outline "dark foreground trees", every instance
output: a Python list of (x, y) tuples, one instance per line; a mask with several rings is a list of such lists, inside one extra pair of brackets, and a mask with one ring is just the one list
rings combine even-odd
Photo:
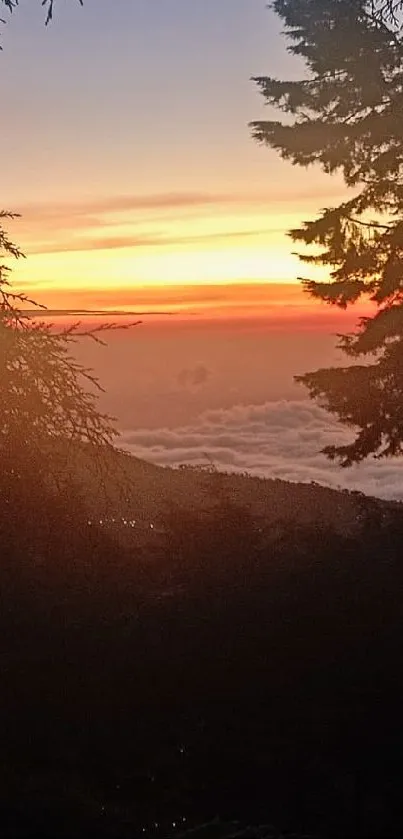
[(32, 302), (9, 285), (9, 265), (1, 263), (11, 257), (20, 258), (22, 253), (9, 239), (1, 222), (11, 214), (0, 212), (0, 452), (1, 472), (0, 488), (3, 500), (25, 496), (32, 497), (33, 488), (46, 485), (48, 489), (66, 487), (64, 478), (72, 476), (72, 467), (79, 459), (83, 445), (92, 450), (94, 463), (100, 463), (103, 455), (110, 450), (115, 434), (112, 419), (98, 410), (96, 390), (100, 387), (94, 375), (76, 360), (72, 347), (80, 334), (100, 341), (100, 335), (106, 327), (93, 331), (82, 332), (74, 326), (55, 331), (44, 319), (32, 316)]
[(307, 77), (296, 83), (261, 77), (255, 79), (267, 103), (286, 114), (286, 121), (261, 121), (252, 123), (254, 138), (277, 150), (283, 158), (305, 168), (316, 163), (328, 174), (340, 172), (352, 194), (340, 206), (327, 208), (315, 219), (303, 222), (301, 228), (290, 231), (292, 240), (314, 248), (300, 255), (304, 263), (328, 268), (328, 280), (321, 282), (303, 279), (306, 292), (330, 304), (345, 308), (364, 297), (374, 303), (374, 316), (361, 319), (355, 334), (340, 336), (340, 347), (355, 364), (344, 368), (318, 370), (298, 378), (320, 402), (344, 423), (357, 431), (355, 439), (349, 446), (328, 446), (325, 453), (348, 466), (373, 454), (377, 456), (397, 455), (403, 451), (403, 42), (401, 2), (369, 2), (365, 0), (274, 0), (272, 7), (284, 23), (290, 52), (305, 60)]
[[(51, 21), (53, 16), (54, 8), (56, 4), (55, 0), (38, 0), (41, 4), (46, 10), (46, 25)], [(19, 0), (0, 0), (3, 5), (11, 13), (19, 4)], [(84, 0), (76, 0), (82, 7)]]
[[(203, 520), (187, 515), (183, 537), (177, 519), (152, 555), (147, 546), (126, 552), (106, 542), (105, 530), (76, 527), (66, 540), (64, 512), (58, 520), (61, 531), (43, 535), (28, 563), (22, 527), (14, 539), (14, 561), (3, 575), (0, 593), (0, 658), (5, 676), (0, 698), (2, 757), (0, 761), (0, 833), (3, 839), (87, 839), (135, 837), (262, 837), (266, 836), (365, 837), (400, 837), (402, 833), (401, 785), (403, 781), (401, 712), (403, 693), (401, 662), (402, 609), (401, 514), (391, 506), (392, 522), (369, 533), (366, 521), (354, 537), (339, 536), (328, 527), (296, 528), (289, 522), (280, 539), (273, 527), (259, 543), (252, 539), (249, 510), (238, 516), (231, 546), (215, 535), (234, 529), (234, 506), (221, 504)], [(172, 477), (163, 469), (152, 498), (158, 499), (164, 482), (168, 493)], [(171, 548), (180, 543), (180, 563), (173, 565)], [(213, 823), (198, 833), (185, 829), (208, 822)], [(268, 824), (276, 827), (252, 831), (251, 824)], [(363, 499), (363, 509), (375, 518)]]

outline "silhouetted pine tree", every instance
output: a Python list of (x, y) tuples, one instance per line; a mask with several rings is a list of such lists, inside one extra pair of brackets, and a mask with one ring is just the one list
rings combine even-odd
[(90, 331), (81, 330), (75, 325), (58, 330), (34, 315), (32, 308), (36, 304), (23, 294), (14, 291), (9, 282), (9, 266), (1, 261), (11, 257), (22, 258), (21, 250), (11, 242), (1, 222), (12, 214), (0, 211), (0, 459), (1, 470), (0, 493), (11, 492), (14, 498), (16, 486), (24, 484), (31, 497), (38, 478), (56, 484), (72, 471), (65, 468), (80, 459), (82, 444), (90, 446), (96, 461), (96, 455), (108, 452), (116, 433), (111, 418), (98, 411), (96, 392), (101, 387), (93, 374), (77, 361), (71, 348), (79, 334), (100, 341), (100, 333), (112, 326), (107, 324)]
[(314, 253), (298, 254), (305, 263), (330, 267), (328, 282), (302, 281), (306, 291), (315, 297), (344, 309), (364, 296), (375, 304), (376, 312), (373, 317), (362, 318), (355, 333), (340, 336), (340, 346), (349, 358), (363, 363), (343, 368), (322, 369), (296, 378), (309, 388), (310, 397), (317, 399), (343, 423), (357, 430), (356, 438), (351, 445), (326, 447), (325, 454), (347, 466), (372, 454), (380, 456), (396, 455), (403, 451), (403, 66), (402, 3), (361, 0), (274, 0), (272, 7), (284, 23), (291, 53), (305, 60), (307, 71), (305, 79), (290, 82), (268, 77), (254, 78), (268, 104), (287, 114), (286, 121), (260, 121), (252, 123), (253, 135), (259, 141), (277, 150), (283, 158), (303, 167), (316, 163), (328, 174), (341, 172), (353, 196), (338, 206), (324, 209), (316, 219), (303, 222), (302, 227), (289, 231), (293, 241), (315, 246)]

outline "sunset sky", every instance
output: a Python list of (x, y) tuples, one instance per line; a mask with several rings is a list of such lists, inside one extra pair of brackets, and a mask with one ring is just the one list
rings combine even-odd
[(401, 463), (367, 463), (346, 472), (319, 454), (325, 443), (346, 440), (349, 433), (308, 399), (304, 388), (294, 383), (294, 374), (345, 362), (336, 346), (336, 333), (353, 330), (363, 306), (342, 312), (304, 295), (296, 278), (306, 270), (293, 255), (287, 229), (346, 198), (346, 190), (340, 178), (326, 176), (315, 168), (300, 171), (252, 141), (247, 123), (270, 114), (249, 77), (264, 74), (297, 79), (304, 70), (288, 53), (276, 18), (260, 0), (85, 0), (83, 9), (76, 0), (56, 0), (54, 22), (46, 30), (40, 0), (23, 0), (2, 31), (0, 152), (2, 160), (1, 206), (23, 214), (9, 229), (28, 257), (15, 265), (14, 283), (49, 308), (59, 324), (68, 318), (80, 319), (82, 310), (112, 311), (151, 312), (135, 330), (112, 332), (105, 348), (86, 343), (76, 349), (84, 363), (95, 370), (105, 388), (101, 406), (116, 417), (123, 443), (135, 454), (163, 465), (205, 461), (206, 454), (219, 467), (296, 480), (311, 480), (364, 490), (387, 497), (400, 497)]
[[(249, 76), (256, 74), (299, 76), (298, 62), (287, 54), (285, 40), (279, 36), (279, 23), (262, 0), (206, 0), (202, 3), (180, 0), (85, 0), (83, 10), (75, 0), (58, 0), (54, 23), (46, 30), (39, 2), (24, 0), (3, 31), (1, 86), (2, 104), (1, 158), (7, 162), (2, 174), (2, 205), (24, 216), (11, 230), (30, 259), (18, 265), (18, 284), (51, 307), (144, 307), (214, 311), (210, 285), (239, 284), (224, 293), (227, 303), (238, 310), (267, 307), (289, 299), (280, 284), (294, 282), (301, 270), (285, 230), (345, 195), (341, 181), (315, 171), (299, 171), (280, 161), (276, 154), (251, 142), (248, 123), (268, 112)], [(290, 290), (294, 306), (312, 306), (311, 302)], [(272, 288), (255, 290), (255, 283), (276, 283)]]

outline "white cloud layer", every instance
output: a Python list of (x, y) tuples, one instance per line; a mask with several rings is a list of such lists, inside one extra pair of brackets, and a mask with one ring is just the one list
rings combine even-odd
[(348, 470), (328, 461), (320, 451), (327, 445), (349, 442), (351, 438), (349, 431), (340, 426), (333, 417), (310, 401), (287, 401), (283, 400), (256, 405), (238, 405), (228, 409), (205, 411), (193, 425), (174, 428), (141, 429), (125, 432), (121, 440), (123, 446), (136, 456), (159, 465), (175, 467), (184, 464), (207, 464), (210, 460), (219, 470), (245, 472), (260, 476), (299, 482), (315, 481), (326, 486), (357, 490), (382, 498), (403, 500), (403, 458), (378, 461), (371, 459)]

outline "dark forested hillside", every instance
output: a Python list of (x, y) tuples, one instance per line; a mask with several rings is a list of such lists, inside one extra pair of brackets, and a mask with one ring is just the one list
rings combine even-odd
[[(118, 519), (107, 527), (100, 513), (89, 520), (87, 496), (65, 489), (62, 498), (34, 476), (2, 486), (0, 656), (2, 675), (0, 710), (2, 737), (0, 805), (0, 830), (3, 837), (92, 837), (183, 836), (198, 825), (206, 824), (194, 837), (298, 835), (384, 837), (401, 835), (403, 824), (401, 804), (403, 734), (401, 726), (403, 683), (400, 664), (403, 622), (401, 605), (403, 519), (399, 507), (310, 487), (259, 483), (259, 499), (267, 498), (267, 507), (251, 504), (256, 481), (191, 472), (171, 473), (131, 462), (138, 475), (132, 498), (142, 499), (141, 532)], [(279, 515), (264, 516), (277, 494), (294, 499), (289, 509), (277, 500)], [(341, 528), (338, 516), (325, 518), (324, 509), (340, 510), (353, 526)], [(308, 514), (310, 493), (315, 493), (317, 520)], [(181, 503), (179, 483), (186, 480), (188, 504)], [(152, 508), (154, 528), (144, 526)], [(150, 494), (151, 478), (159, 493)], [(250, 825), (271, 825), (257, 831)]]

